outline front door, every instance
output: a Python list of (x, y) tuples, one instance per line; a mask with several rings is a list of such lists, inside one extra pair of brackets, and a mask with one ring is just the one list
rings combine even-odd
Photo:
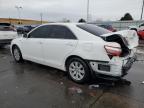
[(28, 37), (23, 39), (22, 46), (22, 51), (23, 57), (29, 60), (36, 61), (34, 62), (42, 63), (43, 65), (44, 57), (43, 43), (46, 38), (47, 34), (48, 36), (48, 31), (46, 26), (41, 26), (37, 28), (28, 34)]

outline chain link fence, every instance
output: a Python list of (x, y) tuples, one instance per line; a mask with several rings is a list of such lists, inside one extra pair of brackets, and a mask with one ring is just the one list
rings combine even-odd
[(100, 22), (96, 22), (94, 23), (99, 25), (102, 24), (110, 24), (111, 25), (118, 30), (123, 30), (127, 29), (131, 26), (138, 26), (143, 23), (144, 23), (144, 20), (138, 20), (134, 21), (110, 21)]
[[(137, 27), (141, 24), (144, 23), (144, 20), (139, 20), (135, 21), (114, 21), (100, 22), (96, 22), (95, 24), (99, 25), (103, 24), (107, 24), (111, 25), (119, 31), (120, 30), (130, 29), (128, 28), (131, 27)], [(144, 63), (144, 41), (143, 39), (141, 43), (140, 41), (140, 45), (137, 49), (136, 56), (137, 54), (137, 61), (135, 62), (140, 62)]]

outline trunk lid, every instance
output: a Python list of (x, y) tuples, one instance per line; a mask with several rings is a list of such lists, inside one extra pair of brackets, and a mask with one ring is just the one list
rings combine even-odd
[(112, 40), (114, 40), (114, 36), (120, 36), (118, 37), (122, 38), (122, 40), (125, 45), (126, 46), (130, 49), (134, 49), (133, 48), (138, 46), (138, 43), (139, 39), (137, 33), (133, 30), (121, 30), (123, 31), (114, 32), (102, 35), (101, 35), (106, 42), (109, 37), (109, 41), (111, 38), (111, 41), (116, 42)]

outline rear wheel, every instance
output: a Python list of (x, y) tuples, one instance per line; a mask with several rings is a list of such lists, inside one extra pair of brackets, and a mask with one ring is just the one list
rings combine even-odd
[(16, 46), (14, 46), (12, 50), (13, 54), (13, 56), (16, 62), (22, 62), (23, 60), (22, 55), (20, 49)]
[(89, 81), (90, 77), (90, 71), (88, 65), (84, 62), (85, 61), (79, 58), (73, 58), (69, 60), (68, 61), (66, 65), (67, 70), (70, 78), (74, 81), (78, 83), (83, 83)]

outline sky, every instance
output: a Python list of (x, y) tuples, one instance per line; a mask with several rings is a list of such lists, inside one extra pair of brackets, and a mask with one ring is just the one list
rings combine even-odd
[[(82, 18), (86, 19), (87, 14), (87, 0), (0, 0), (0, 17), (7, 18), (18, 18), (18, 10), (14, 7), (19, 6), (21, 6), (20, 13), (21, 18), (25, 18), (30, 19), (40, 20), (40, 14), (41, 12), (43, 16), (43, 20), (52, 21), (60, 21), (64, 19), (68, 19), (73, 22), (77, 22), (80, 18)], [(88, 0), (90, 1), (89, 16), (89, 20), (95, 21), (96, 20), (111, 21), (115, 21), (120, 19), (125, 13), (129, 12), (135, 20), (139, 20), (140, 18), (142, 4), (142, 0)]]

